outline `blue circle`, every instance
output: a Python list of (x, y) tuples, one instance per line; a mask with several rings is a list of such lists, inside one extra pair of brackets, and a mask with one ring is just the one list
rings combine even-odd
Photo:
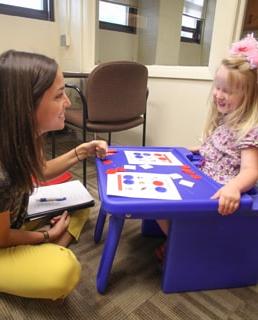
[(143, 158), (143, 156), (141, 155), (135, 155), (136, 158)]
[(126, 184), (134, 184), (134, 181), (130, 179), (131, 180), (123, 180), (123, 183)]
[(141, 155), (141, 153), (139, 152), (134, 152), (134, 155)]
[(162, 187), (157, 187), (154, 189), (158, 192), (165, 192), (168, 190), (166, 188)]
[(132, 179), (135, 178), (131, 175), (124, 175), (123, 178), (126, 179)]

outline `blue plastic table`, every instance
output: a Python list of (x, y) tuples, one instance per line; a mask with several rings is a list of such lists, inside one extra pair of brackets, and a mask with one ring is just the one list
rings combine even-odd
[[(198, 168), (200, 158), (183, 148), (147, 147), (112, 147), (118, 152), (107, 157), (113, 163), (107, 164), (97, 158), (98, 187), (101, 205), (94, 236), (96, 243), (100, 240), (107, 213), (110, 214), (108, 233), (106, 238), (97, 276), (97, 288), (100, 293), (105, 292), (116, 251), (125, 219), (142, 219), (146, 222), (158, 219), (167, 219), (172, 221), (167, 241), (162, 280), (162, 290), (167, 293), (185, 291), (191, 291), (252, 285), (257, 283), (258, 275), (258, 199), (257, 195), (244, 194), (241, 199), (240, 207), (237, 212), (229, 216), (222, 216), (217, 213), (218, 201), (209, 199), (218, 189), (220, 185), (204, 174)], [(194, 186), (190, 188), (179, 184), (179, 180), (173, 180), (183, 200), (166, 200), (131, 198), (106, 195), (107, 183), (107, 169), (120, 167), (128, 163), (124, 150), (141, 151), (170, 152), (202, 178), (197, 180), (192, 178), (188, 174), (183, 172), (181, 166), (155, 166), (151, 169), (146, 170), (137, 165), (136, 172), (165, 173), (179, 173), (183, 178), (195, 182)]]

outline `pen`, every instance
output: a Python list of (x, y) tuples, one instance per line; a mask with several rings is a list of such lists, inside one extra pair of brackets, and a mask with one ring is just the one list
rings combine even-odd
[(66, 200), (66, 197), (62, 197), (58, 198), (40, 198), (36, 200), (40, 202), (45, 202), (58, 201), (62, 201)]

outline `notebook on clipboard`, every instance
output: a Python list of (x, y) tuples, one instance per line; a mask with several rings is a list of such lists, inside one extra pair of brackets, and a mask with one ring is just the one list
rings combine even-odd
[(26, 219), (31, 220), (42, 217), (47, 216), (54, 216), (60, 214), (65, 210), (67, 210), (70, 212), (75, 210), (94, 206), (94, 200), (82, 183), (78, 180), (73, 180), (75, 181), (71, 181), (59, 184), (39, 187), (35, 189), (32, 195), (30, 196)]

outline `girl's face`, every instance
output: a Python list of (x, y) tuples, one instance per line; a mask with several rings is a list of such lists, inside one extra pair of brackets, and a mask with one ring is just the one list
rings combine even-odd
[(228, 70), (225, 66), (221, 65), (216, 74), (214, 82), (213, 95), (213, 100), (217, 108), (218, 112), (225, 114), (227, 114), (239, 107), (243, 99), (244, 94), (242, 89), (236, 86), (232, 86), (229, 82), (229, 72)]
[(55, 79), (52, 85), (45, 91), (39, 104), (36, 111), (36, 119), (38, 128), (38, 132), (40, 135), (49, 131), (60, 130), (64, 128), (65, 114), (65, 109), (71, 105), (70, 101), (65, 92), (65, 88), (63, 75), (59, 67)]

